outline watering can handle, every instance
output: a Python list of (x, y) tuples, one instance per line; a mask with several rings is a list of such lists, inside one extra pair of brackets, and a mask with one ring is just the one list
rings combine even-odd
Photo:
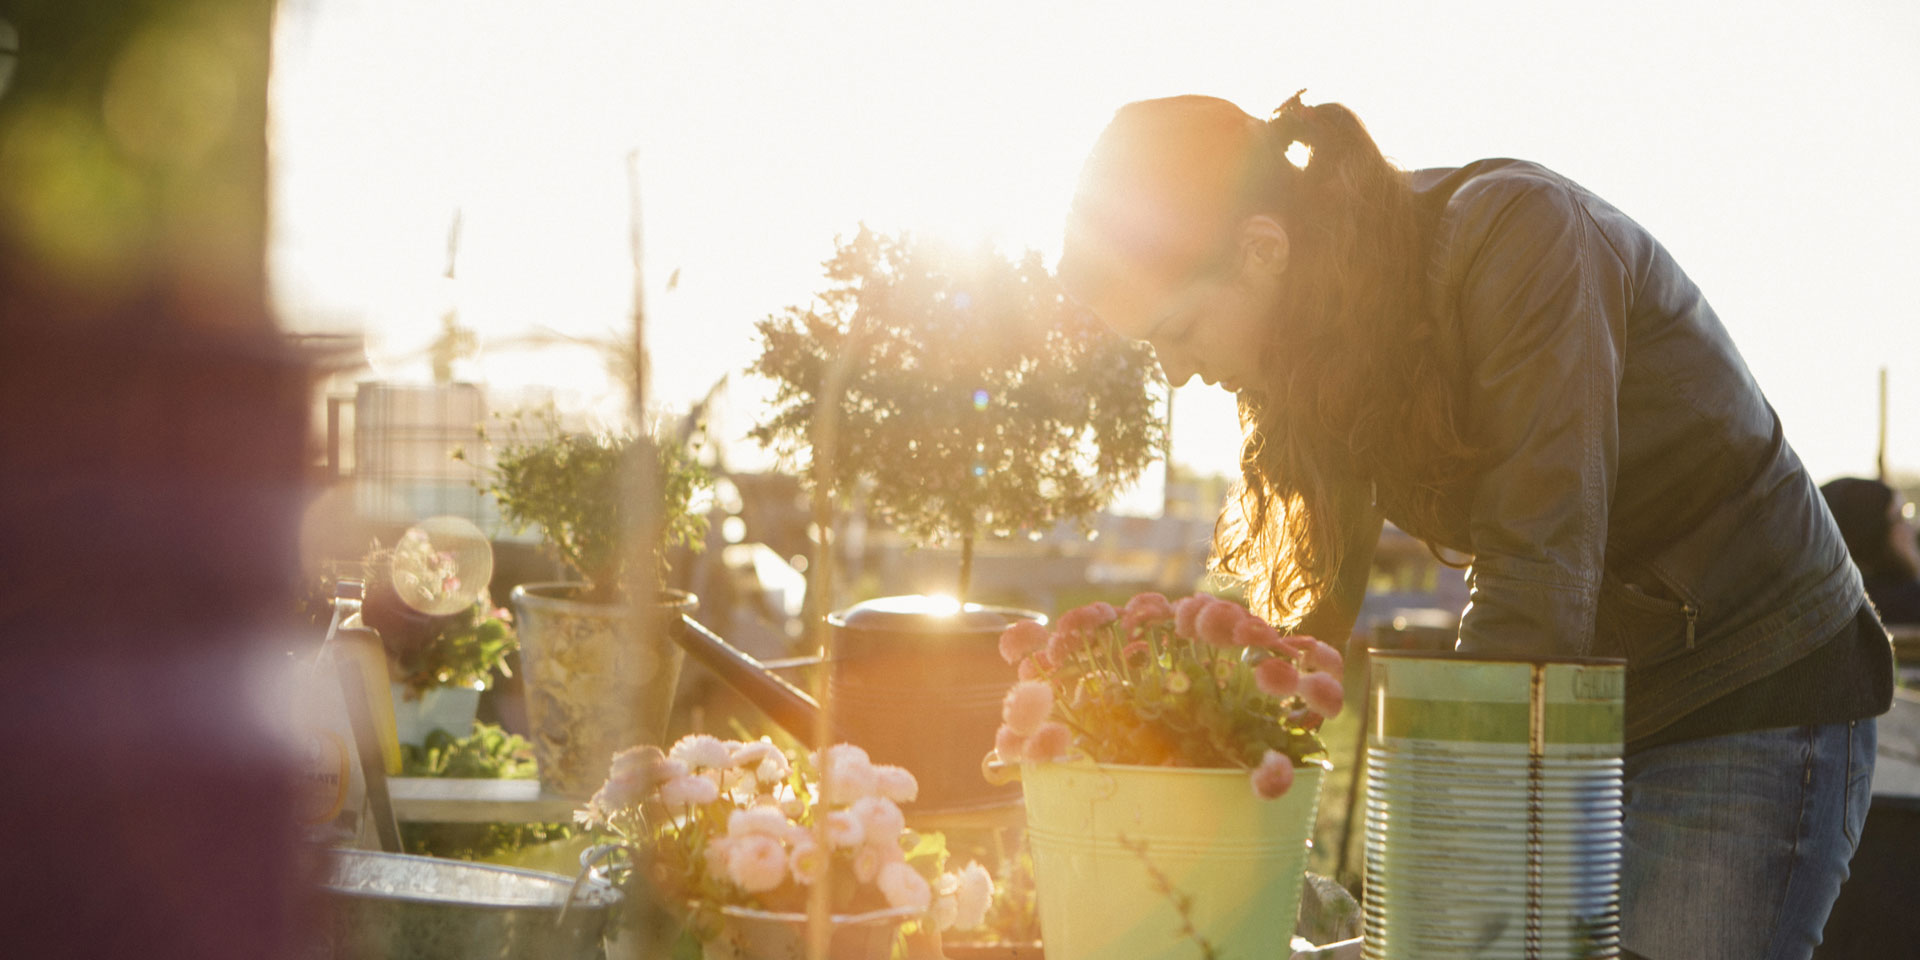
[(991, 785), (1000, 786), (1021, 780), (1021, 768), (1019, 762), (1006, 762), (999, 757), (997, 749), (988, 751), (983, 757), (981, 768), (982, 775)]
[(675, 642), (691, 656), (768, 715), (770, 719), (803, 742), (810, 742), (814, 736), (814, 725), (819, 714), (819, 704), (805, 692), (770, 671), (765, 664), (731, 644), (689, 616), (681, 613), (677, 623), (670, 623), (668, 630)]

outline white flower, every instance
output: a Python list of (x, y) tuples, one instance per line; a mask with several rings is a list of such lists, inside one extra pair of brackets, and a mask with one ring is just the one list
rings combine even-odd
[(892, 863), (904, 863), (904, 854), (896, 843), (867, 843), (860, 846), (853, 859), (853, 867), (856, 878), (860, 883), (874, 883), (882, 868)]
[(976, 928), (984, 924), (994, 890), (992, 878), (986, 869), (976, 862), (969, 862), (959, 875), (956, 895), (957, 915), (953, 925), (958, 929), (967, 930)]
[(897, 803), (913, 802), (917, 796), (918, 786), (917, 779), (910, 771), (902, 767), (891, 765), (874, 765), (877, 794)]
[(789, 836), (793, 825), (781, 811), (773, 807), (755, 807), (750, 809), (732, 811), (729, 815), (727, 827), (727, 836), (736, 838), (749, 835), (763, 835), (782, 840)]
[(876, 883), (890, 907), (908, 908), (924, 913), (931, 905), (932, 897), (931, 887), (925, 878), (903, 861), (885, 863), (878, 871)]
[(712, 839), (707, 845), (703, 855), (707, 875), (714, 877), (723, 877), (727, 875), (728, 857), (732, 842), (723, 836)]
[(731, 762), (740, 769), (750, 771), (761, 782), (770, 784), (787, 779), (790, 767), (786, 757), (770, 740), (763, 738), (759, 740), (742, 743), (732, 751)]
[(944, 931), (953, 928), (957, 921), (958, 913), (958, 907), (954, 897), (949, 895), (936, 897), (931, 910), (931, 920), (936, 930)]
[(794, 842), (789, 857), (789, 870), (796, 883), (811, 885), (825, 875), (830, 863), (830, 856), (808, 837)]
[(861, 821), (867, 840), (871, 843), (891, 842), (897, 845), (899, 836), (905, 827), (904, 815), (894, 801), (878, 796), (869, 796), (856, 801), (850, 811)]
[(823, 801), (833, 805), (845, 805), (874, 794), (876, 787), (876, 774), (867, 753), (858, 747), (848, 744), (836, 744), (825, 751), (818, 765), (821, 773)]
[(787, 851), (779, 840), (762, 834), (751, 834), (733, 839), (727, 857), (728, 874), (735, 884), (748, 892), (759, 893), (773, 890), (783, 883), (789, 871)]
[(674, 744), (669, 753), (670, 758), (681, 760), (693, 769), (718, 769), (730, 766), (730, 751), (725, 742), (707, 734), (690, 734)]
[(660, 788), (660, 801), (671, 809), (693, 805), (702, 805), (713, 802), (719, 798), (719, 790), (713, 782), (705, 778), (697, 776), (681, 776), (665, 782)]
[(865, 842), (866, 834), (864, 822), (850, 810), (839, 810), (828, 813), (826, 822), (828, 843), (835, 848), (851, 848), (860, 846)]

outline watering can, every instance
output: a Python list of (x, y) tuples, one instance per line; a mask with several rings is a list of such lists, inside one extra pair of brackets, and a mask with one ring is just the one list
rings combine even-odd
[[(866, 750), (875, 762), (899, 765), (913, 772), (921, 788), (914, 807), (919, 815), (967, 813), (1018, 804), (1019, 783), (991, 784), (980, 774), (980, 758), (992, 748), (1005, 692), (1018, 675), (999, 655), (998, 637), (1011, 624), (1024, 618), (1046, 623), (1044, 615), (1012, 608), (953, 603), (925, 597), (901, 596), (866, 601), (828, 617), (831, 633), (826, 659), (833, 741), (852, 743)], [(811, 696), (691, 618), (682, 616), (673, 635), (691, 658), (695, 659), (802, 742), (811, 742), (822, 706)]]

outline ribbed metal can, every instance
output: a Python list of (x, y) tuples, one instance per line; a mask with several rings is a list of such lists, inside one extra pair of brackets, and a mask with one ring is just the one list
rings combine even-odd
[(1373, 650), (1368, 738), (1363, 956), (1371, 960), (1506, 960), (1557, 960), (1618, 957), (1625, 663), (1618, 660), (1509, 660), (1448, 653)]

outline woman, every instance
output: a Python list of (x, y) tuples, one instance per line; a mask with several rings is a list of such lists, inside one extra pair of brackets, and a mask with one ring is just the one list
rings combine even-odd
[(1577, 184), (1533, 163), (1489, 159), (1458, 168), (1404, 172), (1387, 163), (1356, 117), (1340, 104), (1305, 105), (1297, 94), (1264, 123), (1213, 97), (1179, 97), (1124, 106), (1096, 143), (1075, 196), (1059, 273), (1069, 292), (1120, 334), (1152, 343), (1171, 384), (1198, 375), (1238, 393), (1244, 438), (1241, 486), (1216, 527), (1215, 567), (1248, 580), (1250, 599), (1271, 618), (1323, 636), (1350, 633), (1382, 516), (1423, 540), (1473, 557), (1458, 649), (1485, 654), (1628, 659), (1622, 943), (1632, 954), (1657, 959), (1808, 957), (1845, 874), (1868, 803), (1875, 717), (1891, 704), (1891, 651), (1840, 536), (1774, 415), (1704, 297), (1647, 231)]
[(1888, 624), (1920, 624), (1920, 545), (1909, 517), (1912, 509), (1903, 496), (1885, 484), (1875, 480), (1845, 477), (1830, 481), (1820, 488), (1864, 581), (1865, 588), (1881, 619)]

